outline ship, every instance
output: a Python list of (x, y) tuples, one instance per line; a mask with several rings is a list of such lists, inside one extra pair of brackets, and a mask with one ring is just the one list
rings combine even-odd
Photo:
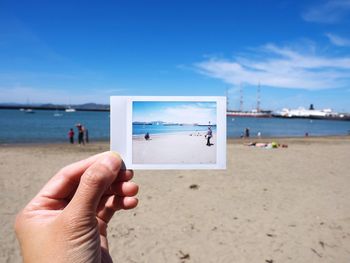
[[(243, 94), (242, 85), (240, 88), (240, 109), (238, 110), (233, 110), (227, 109), (226, 115), (230, 117), (244, 117), (263, 118), (268, 118), (272, 117), (272, 111), (268, 110), (261, 110), (260, 107), (260, 82), (257, 89), (257, 105), (256, 109), (253, 109), (249, 111), (244, 111), (243, 108)], [(227, 104), (228, 106), (228, 101)]]
[(329, 108), (320, 110), (314, 109), (314, 107), (312, 103), (309, 108), (310, 109), (305, 109), (304, 107), (300, 107), (296, 109), (291, 109), (285, 108), (280, 111), (275, 112), (271, 115), (274, 117), (281, 118), (300, 118), (313, 119), (334, 120), (341, 120), (350, 121), (350, 114), (348, 113), (338, 113)]
[(226, 115), (230, 117), (247, 117), (264, 118), (268, 118), (272, 117), (272, 111), (266, 110), (261, 110), (259, 111), (255, 109), (254, 109), (250, 111), (241, 111), (227, 110), (227, 111)]

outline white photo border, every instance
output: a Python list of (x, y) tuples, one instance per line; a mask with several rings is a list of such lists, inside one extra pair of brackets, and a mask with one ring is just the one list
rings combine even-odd
[[(138, 170), (167, 170), (174, 169), (178, 170), (199, 169), (226, 169), (226, 97), (210, 96), (111, 96), (110, 101), (111, 105), (110, 106), (111, 111), (110, 118), (111, 119), (110, 128), (111, 150), (119, 153), (124, 161), (126, 168)], [(132, 122), (133, 102), (143, 102), (141, 101), (164, 102), (215, 102), (216, 104), (217, 123), (216, 130), (217, 135), (216, 162), (215, 164), (134, 164), (132, 158)]]

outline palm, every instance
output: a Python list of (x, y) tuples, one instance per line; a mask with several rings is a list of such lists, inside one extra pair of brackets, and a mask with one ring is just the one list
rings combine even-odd
[(69, 166), (61, 170), (57, 175), (53, 177), (39, 193), (27, 206), (23, 211), (21, 216), (24, 217), (25, 225), (27, 225), (25, 235), (32, 236), (40, 235), (40, 244), (46, 244), (53, 255), (59, 253), (55, 250), (58, 244), (64, 244), (64, 246), (60, 246), (71, 262), (112, 262), (108, 249), (107, 234), (107, 225), (117, 209), (128, 209), (137, 206), (137, 199), (133, 197), (138, 191), (137, 185), (129, 182), (133, 175), (132, 171), (122, 171), (118, 169), (106, 169), (106, 165), (98, 165), (99, 155)]
[[(88, 220), (80, 220), (76, 222), (72, 222), (76, 228), (80, 230), (78, 235), (75, 230), (74, 236), (77, 238), (77, 242), (70, 240), (71, 244), (74, 244), (69, 248), (79, 249), (84, 251), (85, 255), (81, 255), (82, 257), (91, 259), (91, 262), (104, 262), (108, 263), (112, 262), (108, 249), (108, 245), (106, 233), (107, 223), (100, 218), (96, 216)], [(28, 206), (28, 213), (31, 223), (31, 228), (36, 232), (43, 228), (50, 226), (59, 222), (62, 215), (70, 200), (44, 198), (40, 198), (35, 204), (36, 208)], [(93, 237), (95, 238), (87, 238), (84, 243), (79, 242), (79, 240), (82, 236)], [(99, 211), (103, 211), (104, 207), (101, 203)], [(74, 247), (75, 243), (77, 247)]]

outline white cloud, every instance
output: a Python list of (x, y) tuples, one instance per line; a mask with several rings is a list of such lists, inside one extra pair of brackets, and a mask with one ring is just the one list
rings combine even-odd
[(208, 124), (209, 120), (212, 124), (217, 122), (216, 121), (215, 109), (206, 108), (190, 106), (185, 106), (187, 107), (175, 108), (169, 108), (165, 109), (164, 114), (164, 118), (167, 118), (169, 122), (187, 123), (191, 123)]
[(331, 43), (337, 46), (343, 46), (341, 47), (350, 46), (350, 39), (348, 38), (341, 37), (337, 35), (330, 33), (326, 33), (325, 35), (327, 36)]
[(350, 10), (350, 0), (329, 0), (319, 5), (311, 7), (302, 14), (302, 18), (306, 21), (310, 22), (314, 22), (332, 24), (340, 22), (349, 14)]
[[(271, 87), (316, 90), (334, 88), (339, 88), (349, 84), (350, 80), (350, 57), (329, 57), (317, 55), (312, 51), (301, 51), (288, 47), (279, 47), (273, 44), (269, 44), (261, 48), (256, 50), (248, 56), (244, 57), (236, 57), (232, 60), (226, 60), (214, 58), (195, 64), (196, 68), (203, 74), (216, 78), (235, 86), (242, 84), (257, 85), (259, 81), (262, 85)], [(252, 58), (253, 54), (255, 58)]]
[(207, 105), (205, 107), (198, 105), (186, 105), (188, 106), (174, 107), (170, 107), (166, 108), (160, 112), (159, 111), (155, 112), (154, 111), (147, 113), (147, 115), (142, 114), (135, 117), (134, 121), (146, 122), (157, 121), (161, 121), (173, 123), (180, 123), (191, 124), (196, 123), (204, 125), (208, 124), (209, 122), (212, 124), (216, 124), (216, 108), (209, 107), (209, 109)]

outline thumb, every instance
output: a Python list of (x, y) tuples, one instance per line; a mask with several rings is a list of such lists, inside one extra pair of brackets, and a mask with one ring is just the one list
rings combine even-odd
[(122, 160), (119, 155), (112, 152), (108, 152), (100, 158), (87, 169), (81, 177), (78, 188), (68, 206), (66, 207), (67, 213), (78, 213), (80, 217), (83, 216), (95, 216), (98, 205), (102, 196), (105, 192), (110, 186), (116, 178), (119, 172), (122, 165)]

